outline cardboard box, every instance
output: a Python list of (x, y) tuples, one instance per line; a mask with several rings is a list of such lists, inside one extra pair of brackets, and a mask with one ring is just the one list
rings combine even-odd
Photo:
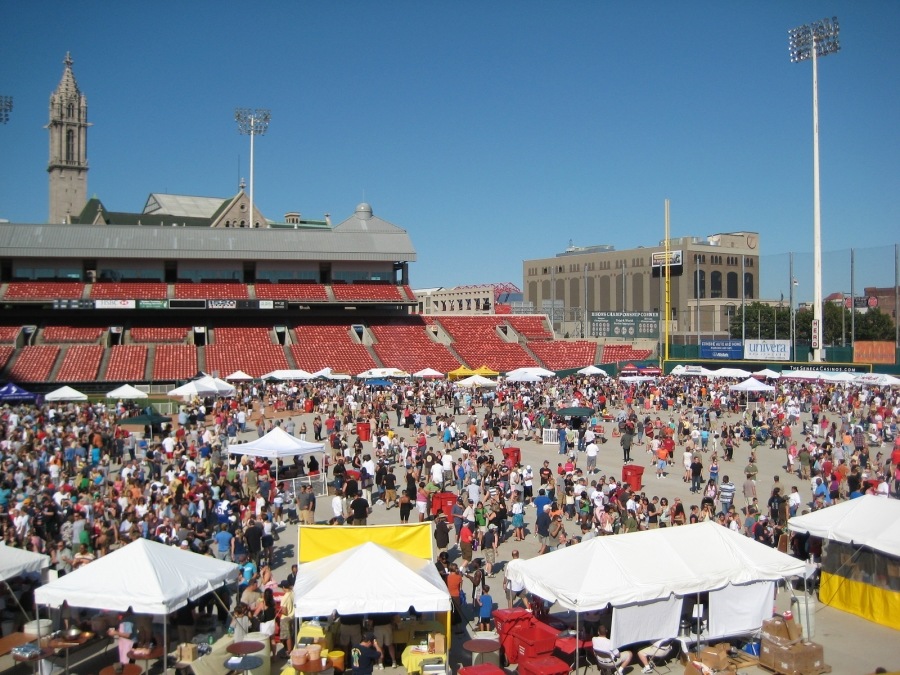
[(780, 673), (798, 673), (804, 675), (814, 675), (821, 672), (825, 665), (822, 645), (809, 642), (790, 645), (784, 645), (774, 642), (763, 637), (761, 644), (760, 659), (760, 665)]
[(191, 643), (183, 643), (178, 646), (176, 653), (176, 660), (183, 663), (189, 663), (199, 658), (198, 649), (198, 645)]
[(706, 646), (700, 653), (700, 662), (714, 670), (724, 669), (728, 664), (727, 649), (720, 646)]
[(812, 674), (822, 672), (825, 665), (823, 646), (813, 642), (799, 643), (791, 648), (795, 655), (795, 662), (797, 665), (797, 670), (802, 673), (808, 673)]
[(799, 625), (797, 625), (797, 637), (791, 638), (791, 632), (783, 618), (779, 616), (777, 616), (763, 622), (761, 633), (763, 639), (768, 639), (777, 644), (784, 646), (788, 646), (797, 642), (800, 640)]
[(434, 633), (434, 647), (435, 653), (441, 654), (447, 652), (446, 646), (446, 642), (444, 634), (440, 633)]
[(783, 619), (788, 634), (788, 638), (792, 641), (799, 641), (802, 637), (802, 631), (799, 622), (793, 617), (789, 620)]

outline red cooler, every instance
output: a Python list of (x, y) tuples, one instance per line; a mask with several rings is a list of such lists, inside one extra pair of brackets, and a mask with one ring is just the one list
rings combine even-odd
[(517, 663), (518, 659), (517, 646), (513, 637), (511, 631), (515, 626), (530, 623), (533, 618), (532, 614), (523, 608), (515, 608), (511, 609), (497, 609), (492, 614), (499, 637), (503, 654), (508, 663)]
[(365, 442), (370, 440), (371, 436), (371, 424), (368, 422), (358, 422), (356, 425), (356, 431), (360, 441)]
[(627, 464), (622, 466), (622, 481), (630, 486), (631, 490), (635, 492), (639, 492), (642, 485), (642, 477), (645, 467), (634, 464)]
[(555, 648), (555, 643), (560, 631), (538, 621), (533, 621), (529, 624), (520, 624), (512, 628), (511, 632), (516, 648), (518, 662), (523, 663), (538, 657), (552, 654)]
[(537, 658), (525, 659), (518, 666), (518, 672), (522, 675), (566, 675), (570, 670), (569, 664), (553, 656), (542, 656)]
[(490, 664), (481, 664), (472, 666), (463, 667), (458, 670), (458, 675), (506, 675), (506, 671), (496, 665)]

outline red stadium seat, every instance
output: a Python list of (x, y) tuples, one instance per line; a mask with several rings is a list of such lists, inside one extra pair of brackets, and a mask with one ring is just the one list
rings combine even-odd
[(86, 285), (80, 282), (62, 281), (15, 281), (9, 283), (4, 299), (11, 300), (31, 301), (36, 300), (77, 299), (81, 299)]
[(377, 365), (364, 345), (355, 342), (350, 338), (350, 325), (320, 325), (316, 326), (297, 326), (295, 330), (299, 342), (291, 346), (291, 353), (298, 367), (313, 373), (328, 366), (338, 372), (356, 374), (375, 367)]
[(146, 380), (146, 366), (148, 351), (148, 346), (141, 344), (130, 344), (126, 345), (116, 345), (110, 348), (110, 357), (104, 380), (113, 382), (137, 382)]
[(193, 345), (177, 344), (161, 344), (156, 346), (153, 367), (153, 380), (167, 381), (191, 378), (198, 372), (197, 348)]
[(332, 291), (336, 299), (341, 302), (353, 301), (370, 302), (399, 301), (404, 301), (399, 289), (396, 285), (390, 284), (333, 284)]
[(11, 369), (9, 379), (16, 382), (47, 382), (61, 348), (56, 345), (30, 345), (22, 348)]
[(92, 327), (88, 328), (84, 327), (58, 326), (47, 326), (43, 331), (43, 338), (45, 342), (52, 343), (94, 343), (100, 340), (105, 329)]
[(280, 300), (306, 302), (327, 302), (329, 299), (324, 285), (320, 284), (289, 283), (271, 284), (263, 284), (257, 283), (255, 287), (257, 300)]
[(96, 380), (104, 351), (104, 347), (100, 345), (76, 345), (68, 348), (64, 356), (59, 370), (55, 378), (57, 382), (87, 382)]

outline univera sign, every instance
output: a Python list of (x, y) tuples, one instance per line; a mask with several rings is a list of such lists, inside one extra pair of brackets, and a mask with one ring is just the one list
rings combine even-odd
[(769, 340), (745, 340), (744, 345), (744, 360), (780, 361), (790, 361), (790, 340)]

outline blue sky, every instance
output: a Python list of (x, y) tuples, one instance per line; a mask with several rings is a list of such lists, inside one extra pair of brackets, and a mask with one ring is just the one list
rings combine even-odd
[[(71, 50), (76, 77), (90, 104), (89, 189), (114, 210), (140, 210), (150, 191), (229, 197), (249, 170), (249, 140), (235, 131), (234, 107), (267, 107), (273, 112), (269, 132), (256, 143), (256, 202), (270, 218), (296, 209), (308, 217), (344, 220), (360, 201), (369, 201), (378, 215), (408, 230), (420, 256), (411, 273), (414, 287), (507, 281), (522, 285), (522, 261), (559, 252), (569, 244), (648, 245), (663, 238), (663, 199), (670, 198), (673, 236), (740, 230), (760, 231), (763, 255), (812, 250), (811, 64), (790, 64), (786, 31), (796, 25), (836, 14), (840, 19), (843, 51), (819, 62), (824, 250), (857, 247), (872, 250), (897, 242), (900, 207), (900, 76), (900, 3), (894, 2), (486, 2), (223, 2), (82, 3), (28, 2), (6, 3), (4, 40), (0, 42), (0, 93), (16, 98), (10, 123), (1, 128), (0, 217), (17, 222), (44, 222), (47, 217), (47, 102), (62, 73), (64, 54)], [(884, 248), (873, 265), (857, 259), (857, 286), (892, 282), (892, 248)], [(825, 284), (825, 291), (850, 289), (842, 278)], [(812, 285), (801, 277), (799, 292), (807, 295)]]

